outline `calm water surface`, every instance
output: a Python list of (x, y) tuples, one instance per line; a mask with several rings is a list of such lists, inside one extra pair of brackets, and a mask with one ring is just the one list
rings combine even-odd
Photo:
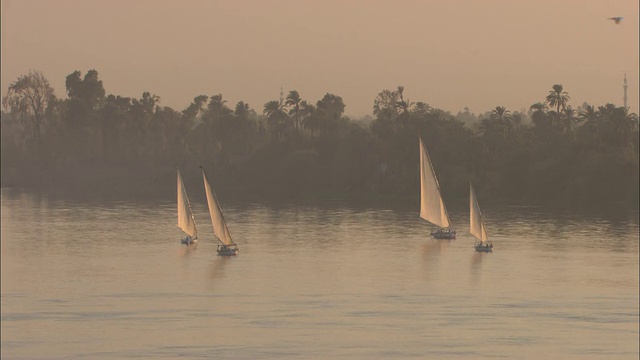
[(404, 208), (359, 207), (343, 203), (280, 206), (246, 205), (222, 204), (231, 234), (240, 247), (240, 255), (232, 258), (217, 257), (206, 205), (195, 201), (194, 208), (200, 243), (195, 247), (180, 246), (174, 202), (85, 202), (55, 199), (2, 188), (1, 354), (3, 358), (214, 358), (218, 359), (347, 358), (454, 358), (638, 359), (638, 213), (551, 213), (535, 208), (482, 209), (495, 253), (475, 253), (468, 229), (468, 209), (449, 209), (459, 237), (452, 242), (429, 239), (430, 225), (419, 219), (415, 205)]

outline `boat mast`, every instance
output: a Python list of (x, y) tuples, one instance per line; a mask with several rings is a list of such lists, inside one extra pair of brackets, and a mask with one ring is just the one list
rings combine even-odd
[(450, 218), (445, 204), (442, 198), (442, 194), (436, 174), (434, 169), (429, 155), (421, 135), (420, 131), (418, 131), (420, 143), (423, 151), (426, 156), (431, 172), (433, 178), (435, 182), (437, 191), (446, 217), (447, 222), (449, 225), (447, 228), (450, 227), (450, 222)]
[(195, 219), (188, 195), (185, 188), (183, 179), (182, 178), (179, 169), (177, 169), (178, 185), (178, 211), (180, 214), (180, 206), (182, 205), (180, 199), (183, 203), (186, 202), (187, 207), (191, 221), (193, 225), (193, 235), (188, 233), (187, 229), (183, 229), (183, 226), (188, 227), (188, 223), (186, 224), (180, 224), (180, 217), (178, 220), (178, 227), (185, 233), (190, 236), (193, 236), (194, 239), (197, 239), (197, 229)]
[[(216, 233), (216, 228), (214, 225), (214, 235), (222, 245), (229, 246), (235, 245), (232, 239), (229, 231), (226, 224), (222, 210), (221, 210), (217, 196), (215, 192), (211, 186), (205, 171), (201, 165), (200, 167), (202, 170), (206, 188), (205, 190), (210, 191), (212, 197), (215, 203), (217, 209), (217, 213), (220, 218), (223, 229), (219, 229), (227, 234), (229, 239), (231, 243), (229, 244), (225, 244)], [(212, 219), (212, 226), (213, 224), (213, 217)]]
[[(482, 213), (480, 209), (474, 189), (470, 180), (470, 209), (474, 212), (470, 216), (470, 231), (473, 236), (481, 242), (484, 243), (488, 240), (488, 236), (484, 225)], [(480, 235), (476, 234), (476, 230), (473, 225), (474, 219), (479, 223), (479, 230)], [(476, 214), (477, 211), (477, 216), (475, 216)]]

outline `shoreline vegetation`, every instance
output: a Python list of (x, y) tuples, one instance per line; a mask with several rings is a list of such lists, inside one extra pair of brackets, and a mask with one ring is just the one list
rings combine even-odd
[(344, 116), (345, 105), (339, 96), (329, 93), (315, 103), (302, 98), (294, 89), (284, 98), (268, 101), (257, 111), (242, 101), (230, 107), (220, 94), (195, 96), (193, 103), (181, 111), (162, 106), (159, 97), (145, 91), (140, 99), (108, 94), (94, 69), (84, 75), (77, 70), (66, 77), (66, 99), (58, 99), (42, 73), (31, 72), (16, 79), (2, 98), (1, 186), (69, 196), (116, 199), (175, 199), (176, 168), (180, 169), (191, 198), (205, 196), (198, 166), (205, 166), (222, 202), (233, 201), (273, 202), (277, 203), (346, 200), (362, 203), (418, 203), (419, 183), (418, 133), (422, 135), (438, 174), (443, 197), (453, 203), (468, 201), (468, 183), (472, 179), (479, 199), (485, 204), (531, 206), (572, 209), (614, 206), (638, 210), (638, 116), (623, 107), (607, 104), (595, 106), (584, 103), (574, 109), (569, 103), (571, 99), (561, 85), (555, 85), (528, 109), (514, 112), (500, 106), (481, 114), (472, 114), (468, 108), (454, 115), (424, 103), (407, 101), (404, 88), (382, 90), (372, 102), (372, 115), (358, 120)]

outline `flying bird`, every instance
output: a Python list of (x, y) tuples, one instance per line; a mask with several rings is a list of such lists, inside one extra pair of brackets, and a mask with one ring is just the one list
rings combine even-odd
[(621, 24), (620, 23), (623, 19), (623, 17), (612, 17), (607, 19), (612, 20), (617, 24)]

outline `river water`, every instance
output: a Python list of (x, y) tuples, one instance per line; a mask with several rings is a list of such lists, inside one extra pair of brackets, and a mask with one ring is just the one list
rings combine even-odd
[(432, 227), (419, 218), (416, 206), (356, 206), (340, 202), (305, 205), (228, 204), (221, 198), (228, 227), (241, 252), (237, 257), (218, 257), (205, 202), (193, 202), (200, 244), (190, 247), (178, 244), (182, 234), (176, 225), (176, 205), (172, 201), (136, 202), (67, 200), (2, 188), (1, 356), (8, 359), (131, 358), (299, 359), (481, 358), (534, 359), (637, 359), (639, 354), (638, 264), (638, 212), (608, 211), (572, 213), (522, 207), (483, 208), (488, 234), (494, 245), (494, 253), (475, 253), (469, 229), (468, 208), (450, 208), (452, 223), (459, 233), (456, 241), (435, 240), (428, 237)]

